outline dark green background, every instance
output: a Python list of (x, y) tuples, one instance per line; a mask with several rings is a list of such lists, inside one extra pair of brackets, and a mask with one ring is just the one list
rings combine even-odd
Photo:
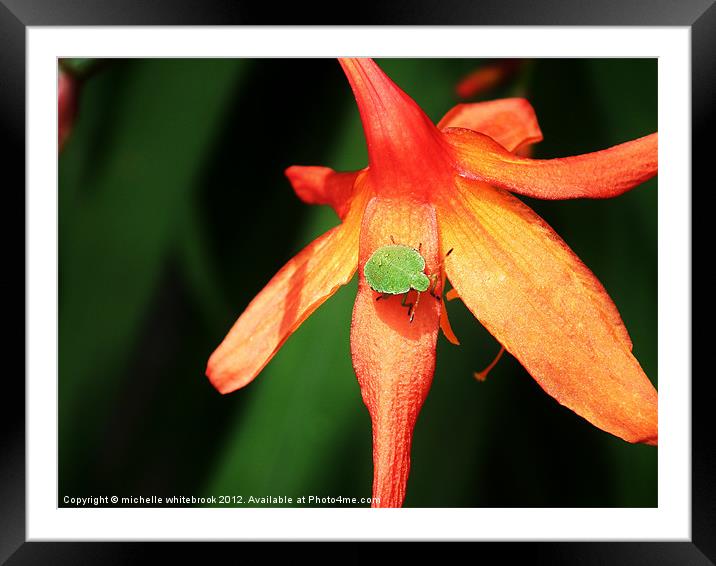
[[(117, 495), (370, 496), (372, 473), (370, 422), (350, 362), (349, 327), (356, 282), (344, 287), (301, 326), (251, 386), (226, 396), (219, 395), (204, 376), (206, 360), (246, 305), (288, 258), (338, 221), (330, 208), (305, 206), (296, 198), (282, 172), (291, 164), (319, 164), (341, 169), (359, 169), (367, 163), (364, 137), (349, 86), (335, 60), (106, 60), (85, 78), (74, 130), (59, 160), (59, 496), (64, 496)], [(594, 427), (546, 395), (514, 358), (506, 355), (483, 384), (471, 378), (493, 358), (499, 346), (458, 300), (447, 307), (462, 347), (455, 347), (440, 336), (434, 383), (416, 427), (406, 506), (526, 507), (649, 506), (657, 505), (657, 449), (624, 442)], [(479, 98), (525, 92), (536, 110), (546, 140), (536, 146), (535, 157), (558, 157), (598, 150), (657, 130), (657, 60), (551, 60), (532, 61), (516, 82)], [(626, 195), (609, 201), (526, 201), (546, 219), (601, 280), (619, 308), (634, 343), (634, 353), (655, 385), (657, 375), (657, 183), (654, 179)], [(436, 121), (455, 103), (454, 86), (464, 74), (485, 62), (477, 60), (387, 59), (379, 63)]]

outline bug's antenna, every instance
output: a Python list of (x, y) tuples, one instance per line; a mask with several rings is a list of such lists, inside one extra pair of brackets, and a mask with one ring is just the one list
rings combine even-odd
[(454, 248), (450, 248), (450, 249), (445, 255), (440, 262), (438, 266), (440, 270), (441, 270), (444, 264), (446, 258), (453, 252)]

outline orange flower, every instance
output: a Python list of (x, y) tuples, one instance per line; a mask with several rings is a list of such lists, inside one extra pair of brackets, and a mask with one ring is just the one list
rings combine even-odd
[(515, 356), (548, 394), (600, 428), (631, 442), (657, 443), (657, 393), (631, 352), (631, 342), (617, 309), (597, 279), (542, 219), (506, 190), (545, 199), (604, 198), (619, 195), (657, 174), (657, 133), (592, 154), (549, 160), (534, 160), (515, 155), (515, 149), (542, 139), (531, 104), (520, 98), (457, 106), (435, 126), (417, 105), (369, 59), (348, 59), (340, 61), (357, 100), (369, 151), (369, 166), (359, 172), (339, 173), (324, 167), (290, 167), (286, 173), (299, 197), (309, 204), (330, 204), (343, 221), (291, 259), (249, 305), (209, 360), (206, 374), (221, 393), (229, 393), (251, 382), (296, 328), (358, 270), (359, 283), (351, 328), (352, 361), (373, 426), (374, 506), (395, 507), (403, 503), (410, 464), (410, 449), (415, 421), (432, 383), (439, 326), (454, 341), (442, 300), (422, 299), (411, 323), (398, 297), (380, 301), (365, 280), (362, 267), (375, 249), (395, 241), (418, 248), (426, 261), (426, 273), (445, 274), (464, 303), (503, 346)]
[(456, 87), (456, 92), (459, 97), (464, 98), (471, 98), (503, 84), (513, 77), (524, 65), (526, 61), (518, 59), (500, 59), (495, 62), (489, 63), (469, 73), (460, 81)]

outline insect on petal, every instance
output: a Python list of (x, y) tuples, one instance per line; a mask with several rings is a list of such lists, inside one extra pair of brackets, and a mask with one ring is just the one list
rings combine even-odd
[(429, 271), (435, 270), (439, 263), (438, 235), (435, 212), (432, 206), (408, 201), (373, 198), (366, 209), (360, 235), (359, 285), (351, 324), (351, 350), (353, 363), (364, 400), (372, 419), (374, 473), (373, 496), (379, 499), (372, 506), (399, 507), (403, 502), (410, 465), (410, 450), (415, 422), (431, 385), (435, 364), (436, 343), (442, 303), (424, 292), (411, 323), (399, 295), (376, 302), (376, 294), (365, 280), (362, 267), (374, 250), (391, 242), (391, 235), (398, 242), (418, 248), (419, 243)]

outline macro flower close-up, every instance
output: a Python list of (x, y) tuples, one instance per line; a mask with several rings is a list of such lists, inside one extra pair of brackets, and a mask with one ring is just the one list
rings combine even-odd
[[(517, 360), (548, 395), (596, 427), (630, 443), (658, 444), (657, 392), (632, 351), (632, 340), (614, 303), (598, 279), (561, 238), (538, 214), (514, 195), (546, 200), (605, 199), (621, 196), (657, 174), (657, 133), (589, 153), (550, 159), (525, 158), (519, 151), (543, 139), (533, 107), (526, 98), (507, 98), (457, 105), (436, 123), (370, 59), (344, 59), (340, 62), (356, 99), (368, 149), (368, 165), (359, 171), (339, 172), (320, 166), (290, 166), (285, 173), (299, 198), (308, 204), (330, 205), (342, 221), (290, 259), (248, 305), (208, 361), (207, 376), (218, 391), (228, 394), (251, 383), (304, 321), (357, 273), (358, 283), (350, 330), (350, 353), (362, 398), (370, 414), (373, 438), (373, 507), (401, 507), (409, 487), (412, 441), (419, 414), (430, 390), (436, 368), (436, 347), (440, 328), (452, 344), (460, 343), (450, 326), (444, 298), (459, 299), (505, 350)], [(431, 287), (409, 285), (401, 292), (381, 292), (365, 267), (375, 253), (388, 246), (408, 248), (421, 257)], [(379, 269), (405, 269), (388, 263)]]

